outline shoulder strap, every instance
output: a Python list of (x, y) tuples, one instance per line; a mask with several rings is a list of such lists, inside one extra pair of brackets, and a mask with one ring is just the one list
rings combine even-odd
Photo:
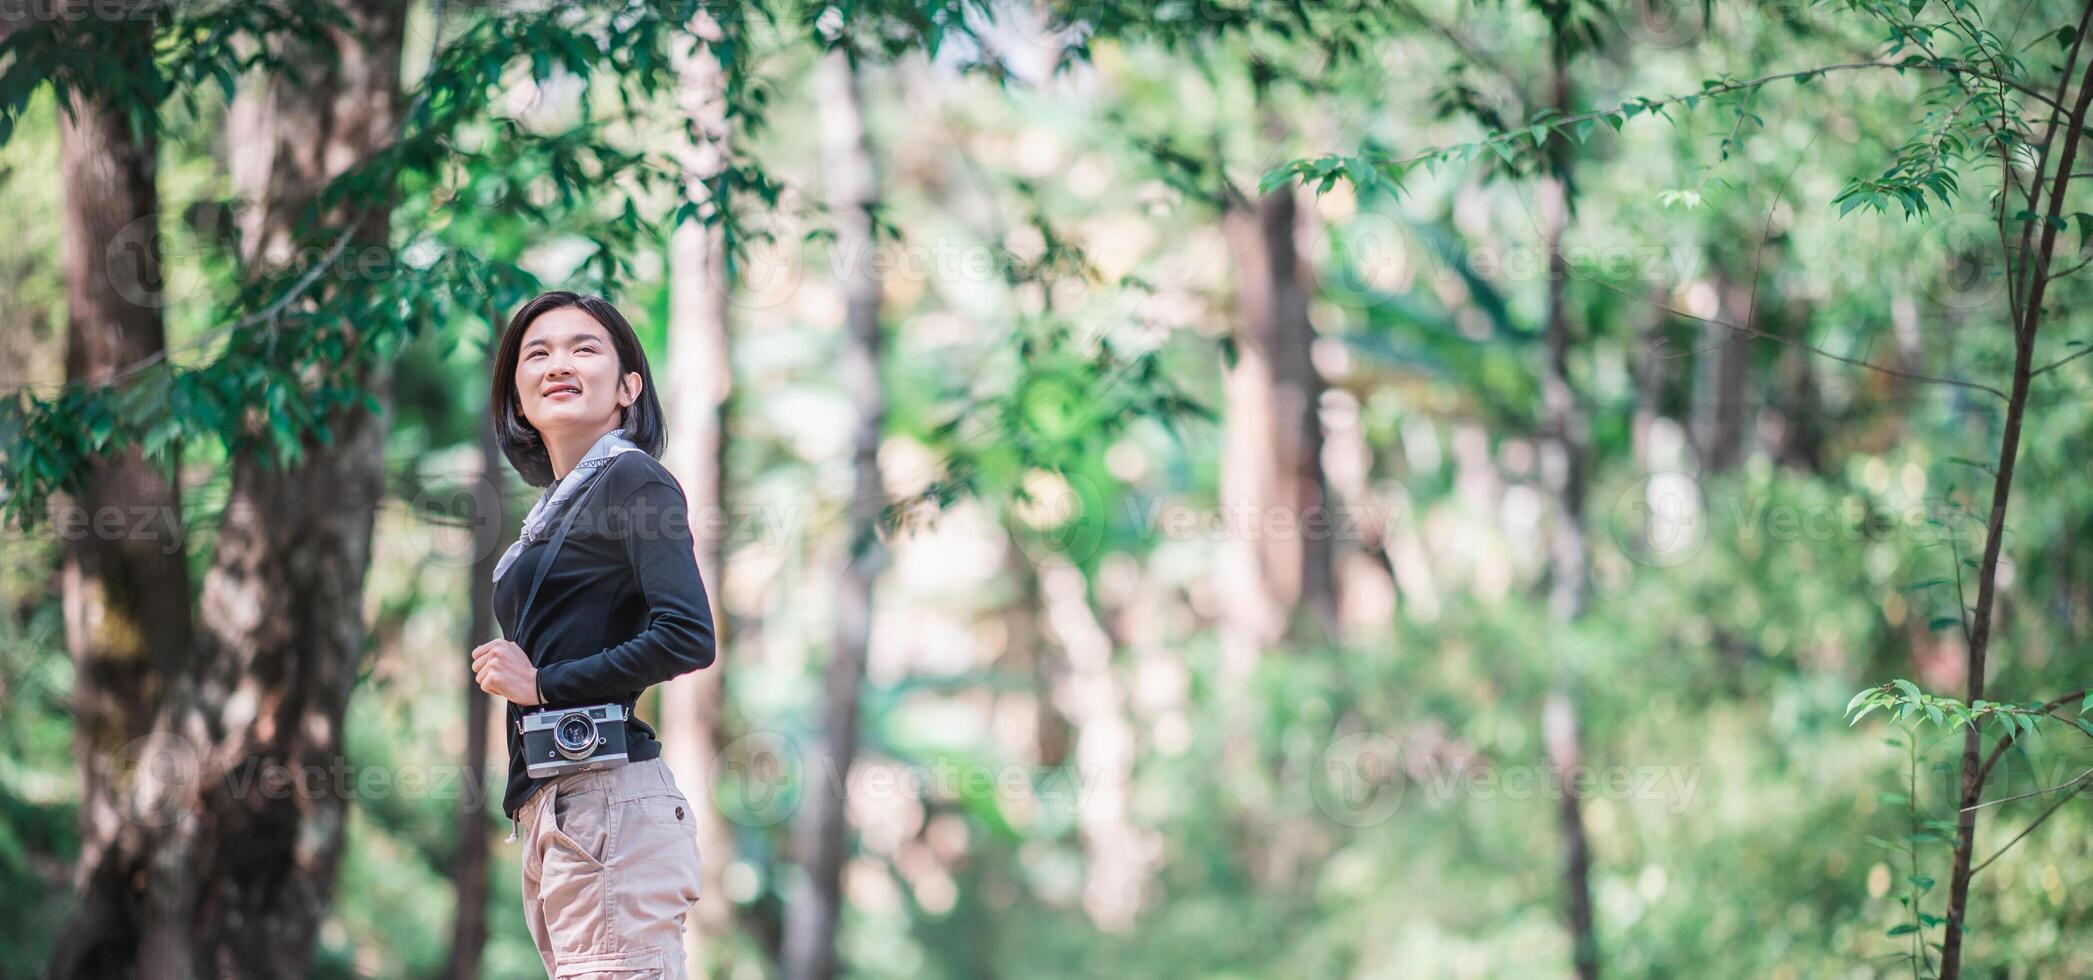
[(555, 560), (573, 522), (606, 474), (600, 472), (592, 475), (586, 487), (571, 501), (564, 516), (548, 544), (546, 553), (537, 566), (531, 587), (516, 618), (517, 632), (521, 635), (527, 614), (546, 575)]

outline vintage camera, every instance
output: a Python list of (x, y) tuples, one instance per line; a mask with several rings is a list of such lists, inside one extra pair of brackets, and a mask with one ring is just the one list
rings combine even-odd
[(627, 763), (627, 731), (623, 705), (608, 704), (533, 711), (522, 716), (519, 722), (527, 773), (531, 778), (545, 778), (561, 774), (611, 768)]

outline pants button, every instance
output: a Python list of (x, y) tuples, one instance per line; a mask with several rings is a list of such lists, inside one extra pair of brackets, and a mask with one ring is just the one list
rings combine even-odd
[(677, 820), (682, 821), (684, 813), (682, 806), (675, 807), (675, 816)]

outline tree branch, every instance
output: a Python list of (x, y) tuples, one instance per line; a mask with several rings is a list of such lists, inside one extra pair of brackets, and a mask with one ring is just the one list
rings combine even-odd
[(2089, 345), (2073, 353), (2032, 371), (2030, 377), (2039, 376), (2049, 371), (2053, 370), (2087, 355), (2093, 352), (2093, 345)]
[[(1995, 387), (1976, 382), (1903, 370), (1835, 353), (1792, 337), (1768, 333), (1751, 327), (1734, 324), (1715, 318), (1696, 315), (1649, 299), (1610, 283), (1594, 279), (1595, 284), (1657, 309), (1682, 318), (1723, 327), (1742, 335), (1740, 339), (1759, 338), (1790, 345), (1834, 361), (1892, 376), (1914, 381), (1946, 385), (1985, 393), (2003, 400), (2008, 396)], [(1657, 355), (1668, 359), (1689, 356), (1699, 351), (1689, 350), (1681, 353)]]
[[(1995, 746), (1978, 771), (1978, 783), (1980, 787), (1995, 764), (2014, 740), (2013, 732), (2009, 729)], [(2045, 703), (2039, 710), (2039, 714), (2047, 714), (2060, 706), (2082, 698), (2093, 688), (2082, 688)]]
[(2053, 792), (2073, 787), (2085, 780), (2089, 776), (2093, 776), (2093, 768), (2088, 768), (2084, 772), (2060, 785), (2026, 793), (1985, 802), (1962, 808), (1966, 810), (1976, 810), (2029, 798), (2048, 795)]
[[(2037, 828), (2066, 803), (2077, 796), (2086, 787), (2085, 774), (2081, 774), (2071, 792), (2058, 799), (2047, 808), (2032, 823), (1983, 862), (1972, 868), (1969, 873), (1972, 877), (1986, 868), (2021, 840), (2025, 838)], [(2093, 774), (2093, 769), (2089, 769), (2087, 774)]]
[[(292, 287), (264, 308), (231, 323), (210, 329), (184, 343), (180, 349), (195, 349), (222, 335), (274, 320), (317, 282), (325, 271), (337, 261), (363, 222), (363, 216), (358, 216), (345, 227), (326, 253), (295, 282)], [(113, 370), (106, 377), (54, 383), (31, 383), (4, 390), (8, 393), (45, 388), (57, 391), (69, 387), (114, 386), (166, 360), (176, 348), (163, 348), (149, 355)]]

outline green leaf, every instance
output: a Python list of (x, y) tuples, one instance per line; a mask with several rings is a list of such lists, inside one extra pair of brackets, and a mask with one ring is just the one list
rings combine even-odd
[(1946, 458), (1949, 462), (1971, 467), (1995, 476), (1995, 471), (1991, 465), (1987, 463), (1959, 456), (1951, 456)]
[(1922, 695), (1919, 689), (1911, 681), (1899, 678), (1891, 683), (1913, 700), (1921, 699)]
[(1347, 157), (1342, 160), (1342, 165), (1345, 176), (1354, 186), (1355, 190), (1364, 191), (1375, 182), (1375, 172), (1364, 161), (1354, 157)]
[(1919, 931), (1919, 926), (1907, 923), (1895, 927), (1887, 931), (1886, 935), (1890, 937), (1896, 937), (1910, 934)]

